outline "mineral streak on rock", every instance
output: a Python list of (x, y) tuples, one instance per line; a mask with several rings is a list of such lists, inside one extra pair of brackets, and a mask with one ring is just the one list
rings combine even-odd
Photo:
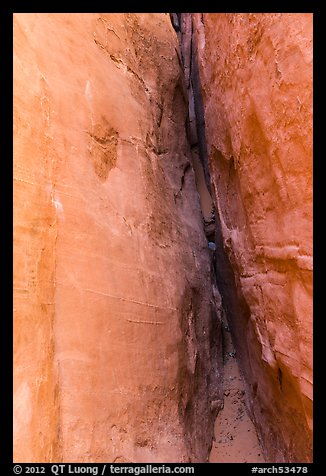
[(211, 403), (222, 400), (220, 316), (213, 302), (210, 260), (185, 127), (188, 106), (177, 38), (168, 14), (43, 14), (14, 14), (14, 350), (14, 460), (33, 462), (174, 462), (207, 461), (218, 406)]

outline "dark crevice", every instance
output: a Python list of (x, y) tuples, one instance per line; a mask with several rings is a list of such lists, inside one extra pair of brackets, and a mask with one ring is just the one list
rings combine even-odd
[(192, 27), (191, 50), (190, 78), (193, 92), (196, 123), (197, 135), (199, 151), (199, 156), (204, 169), (206, 183), (209, 191), (211, 192), (211, 185), (209, 168), (208, 163), (208, 155), (205, 128), (206, 128), (204, 114), (204, 106), (201, 91), (199, 74), (197, 42), (193, 38), (193, 25)]
[[(207, 188), (211, 196), (213, 205), (211, 218), (204, 220), (204, 228), (208, 242), (214, 242), (216, 249), (211, 253), (212, 259), (212, 283), (216, 280), (216, 284), (222, 300), (222, 310), (225, 314), (226, 324), (230, 330), (237, 360), (242, 374), (249, 377), (252, 373), (246, 337), (243, 333), (243, 329), (247, 329), (248, 322), (250, 318), (250, 309), (244, 297), (231, 263), (227, 249), (224, 242), (222, 229), (221, 218), (218, 211), (216, 191), (210, 176), (210, 168), (206, 137), (206, 128), (204, 114), (204, 106), (199, 72), (197, 39), (194, 30), (192, 14), (183, 13), (180, 17), (181, 34), (178, 34), (188, 96), (189, 107), (188, 112), (188, 125), (187, 130), (188, 138), (192, 151), (198, 151), (199, 158), (203, 168)], [(217, 167), (222, 166), (223, 175), (222, 180), (226, 181), (226, 189), (230, 183), (237, 192), (237, 175), (233, 156), (229, 162), (220, 154), (220, 163)], [(280, 388), (282, 385), (282, 373), (279, 373)], [(192, 128), (195, 122), (195, 134)], [(224, 161), (227, 166), (224, 173)], [(257, 392), (257, 385), (253, 392)], [(192, 107), (191, 101), (193, 101), (193, 112)], [(204, 25), (203, 16), (201, 20)], [(241, 213), (242, 209), (236, 213)], [(223, 401), (219, 407), (223, 406)], [(230, 213), (234, 212), (233, 208)], [(189, 72), (187, 70), (189, 64)]]
[(283, 382), (283, 374), (281, 369), (279, 367), (278, 369), (278, 380), (280, 389), (282, 392)]
[[(198, 145), (199, 157), (203, 167), (207, 186), (210, 191), (215, 206), (213, 211), (211, 220), (205, 224), (210, 226), (206, 232), (207, 240), (215, 242), (216, 248), (213, 254), (214, 266), (214, 273), (216, 277), (217, 286), (222, 298), (222, 303), (231, 332), (234, 343), (240, 363), (240, 368), (246, 373), (251, 371), (250, 367), (244, 369), (244, 365), (250, 361), (244, 336), (240, 333), (240, 329), (245, 329), (250, 316), (250, 309), (245, 299), (237, 282), (234, 271), (224, 244), (221, 221), (221, 218), (217, 210), (216, 199), (216, 192), (211, 182), (205, 128), (204, 109), (199, 72), (198, 61), (198, 49), (196, 38), (194, 38), (194, 31), (192, 19), (192, 14), (183, 13), (180, 18), (181, 30), (181, 42), (180, 46), (182, 54), (183, 64), (186, 65), (189, 60), (185, 55), (187, 51), (190, 55), (190, 68), (189, 77), (192, 87), (197, 138), (197, 143), (192, 142), (190, 147), (194, 148)], [(228, 174), (233, 177), (233, 168), (234, 160), (230, 160)], [(234, 325), (240, 321), (242, 325)], [(189, 116), (188, 123), (193, 119)], [(204, 25), (203, 16), (201, 20)], [(190, 41), (192, 44), (185, 44)], [(193, 99), (190, 97), (189, 102)]]

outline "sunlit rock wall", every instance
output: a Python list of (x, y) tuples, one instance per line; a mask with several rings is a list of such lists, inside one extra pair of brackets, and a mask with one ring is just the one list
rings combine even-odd
[(210, 448), (217, 402), (221, 397), (220, 318), (212, 292), (211, 266), (185, 130), (187, 108), (182, 71), (178, 59), (178, 41), (167, 14), (14, 14), (14, 455), (15, 461), (122, 462), (164, 462), (205, 461)]

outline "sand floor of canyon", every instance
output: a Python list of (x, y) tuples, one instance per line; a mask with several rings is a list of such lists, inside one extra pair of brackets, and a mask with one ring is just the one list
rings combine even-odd
[(224, 342), (224, 407), (219, 413), (215, 423), (213, 446), (209, 458), (209, 462), (214, 463), (257, 463), (265, 461), (259, 443), (254, 425), (250, 419), (245, 406), (245, 393), (244, 386), (234, 352), (231, 336), (226, 324), (224, 324), (223, 334)]

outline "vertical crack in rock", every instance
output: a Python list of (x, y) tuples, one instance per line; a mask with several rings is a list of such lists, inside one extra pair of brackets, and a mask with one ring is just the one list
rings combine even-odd
[[(274, 14), (181, 14), (176, 31), (181, 44), (182, 59), (189, 98), (189, 114), (187, 130), (193, 153), (192, 162), (196, 175), (208, 241), (215, 241), (214, 262), (216, 278), (246, 389), (246, 404), (259, 436), (266, 460), (272, 462), (310, 462), (312, 457), (311, 431), (312, 419), (311, 355), (312, 349), (311, 304), (312, 284), (311, 275), (312, 267), (306, 266), (312, 254), (311, 190), (312, 58), (311, 52), (312, 24), (310, 15), (290, 14), (280, 16)], [(300, 81), (294, 71), (302, 69)], [(292, 36), (284, 34), (290, 27)], [(287, 37), (281, 45), (278, 39)], [(264, 96), (264, 110), (260, 105)], [(258, 85), (255, 79), (258, 74), (260, 79)], [(290, 105), (286, 112), (285, 102)]]
[[(205, 132), (205, 121), (198, 66), (198, 46), (197, 39), (193, 34), (193, 22), (191, 14), (181, 14), (181, 35), (179, 35), (186, 85), (188, 90), (189, 104), (187, 127), (187, 133), (192, 151), (192, 163), (195, 171), (197, 187), (201, 202), (204, 226), (207, 239), (215, 244), (211, 255), (213, 264), (212, 275), (213, 282), (216, 280), (218, 290), (221, 294), (222, 300), (217, 305), (228, 321), (232, 323), (241, 318), (248, 322), (250, 312), (249, 308), (243, 296), (238, 289), (235, 276), (228, 255), (225, 250), (219, 213), (215, 212), (216, 197), (212, 198), (210, 191), (211, 184)], [(249, 363), (247, 349), (236, 338), (236, 333), (232, 332), (234, 337), (239, 359)], [(219, 410), (223, 408), (223, 399), (216, 401)], [(228, 371), (224, 378), (227, 386), (226, 379), (233, 378)], [(228, 351), (230, 344), (224, 343), (224, 353)], [(259, 448), (254, 438), (251, 443)], [(233, 426), (234, 421), (228, 423)], [(241, 380), (239, 376), (239, 387)], [(218, 461), (221, 461), (221, 454)]]

